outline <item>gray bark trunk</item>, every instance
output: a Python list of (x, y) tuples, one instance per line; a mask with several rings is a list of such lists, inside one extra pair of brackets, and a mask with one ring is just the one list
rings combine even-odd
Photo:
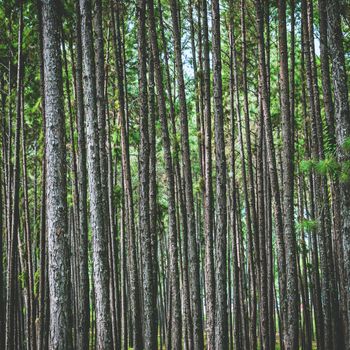
[(192, 315), (193, 325), (193, 341), (194, 349), (203, 349), (203, 330), (200, 297), (199, 264), (197, 246), (195, 223), (193, 188), (189, 141), (188, 120), (185, 90), (185, 85), (182, 62), (181, 36), (179, 27), (178, 8), (177, 0), (170, 1), (173, 27), (175, 56), (177, 75), (181, 122), (181, 133), (182, 155), (186, 200), (187, 223), (188, 229), (187, 229), (189, 245), (189, 259), (190, 295)]
[(216, 225), (217, 229), (216, 236), (216, 252), (215, 263), (216, 283), (215, 338), (215, 349), (220, 350), (228, 349), (228, 327), (227, 304), (227, 288), (226, 283), (227, 279), (226, 272), (227, 267), (226, 258), (227, 241), (226, 232), (227, 219), (226, 186), (226, 163), (224, 133), (224, 122), (222, 92), (221, 59), (220, 15), (219, 0), (212, 0), (212, 19), (213, 23), (212, 34), (213, 76), (213, 91), (214, 103), (216, 158), (216, 175), (217, 217)]
[[(350, 160), (349, 150), (347, 152), (344, 146), (345, 141), (349, 142), (350, 134), (350, 115), (347, 78), (343, 45), (342, 43), (343, 37), (341, 25), (340, 10), (339, 0), (327, 1), (328, 29), (328, 39), (332, 68), (332, 79), (334, 91), (335, 128), (336, 148), (337, 159), (341, 164)], [(348, 323), (350, 319), (350, 182), (348, 178), (344, 181), (340, 182), (340, 192), (341, 202), (340, 207), (341, 213), (345, 272), (347, 283), (346, 289), (347, 299), (347, 307)], [(345, 338), (349, 340), (349, 326)], [(350, 341), (347, 341), (346, 347), (350, 350)]]
[(206, 323), (207, 349), (214, 349), (215, 344), (214, 340), (215, 336), (215, 285), (213, 247), (213, 199), (212, 176), (212, 154), (211, 107), (210, 78), (209, 38), (208, 27), (207, 0), (202, 1), (203, 44), (204, 92), (204, 114), (203, 112), (204, 126), (204, 175), (204, 226), (205, 254), (205, 279), (206, 301)]
[(81, 23), (79, 2), (77, 0), (76, 5), (76, 12), (77, 20), (76, 29), (77, 33), (76, 42), (76, 71), (75, 84), (77, 116), (78, 144), (78, 156), (77, 167), (78, 187), (79, 203), (78, 201), (79, 224), (78, 234), (79, 274), (78, 278), (79, 282), (78, 289), (79, 289), (78, 310), (78, 321), (77, 340), (79, 349), (87, 349), (89, 342), (89, 288), (88, 265), (88, 234), (87, 211), (87, 181), (86, 158), (85, 124), (84, 111), (83, 89), (82, 70), (82, 54), (81, 31)]
[(146, 39), (146, 0), (139, 0), (137, 9), (138, 11), (138, 46), (139, 68), (139, 110), (141, 138), (140, 145), (140, 232), (142, 243), (143, 281), (144, 311), (143, 315), (144, 321), (144, 345), (146, 349), (157, 349), (156, 308), (154, 269), (152, 238), (152, 233), (150, 230), (150, 219), (149, 182), (150, 178), (149, 169), (149, 164), (150, 149), (149, 145), (148, 108), (147, 83), (146, 50), (147, 46)]
[(90, 206), (90, 222), (92, 230), (93, 270), (93, 274), (95, 297), (96, 325), (96, 347), (100, 350), (106, 350), (111, 348), (112, 344), (111, 326), (109, 302), (109, 272), (108, 268), (107, 231), (104, 220), (100, 165), (99, 142), (97, 107), (95, 67), (93, 45), (91, 14), (91, 2), (88, 0), (80, 0), (83, 70), (84, 105), (86, 134), (87, 156), (87, 165), (89, 184)]
[(163, 84), (162, 74), (156, 30), (153, 0), (149, 0), (148, 5), (150, 24), (150, 32), (155, 71), (155, 81), (158, 94), (158, 105), (162, 131), (162, 137), (164, 152), (164, 157), (165, 167), (168, 184), (168, 192), (169, 236), (170, 262), (171, 300), (171, 311), (170, 315), (171, 321), (171, 349), (181, 349), (182, 337), (182, 328), (181, 309), (180, 290), (179, 279), (178, 256), (177, 235), (176, 218), (175, 191), (174, 176), (168, 126), (166, 115), (166, 108)]
[(286, 1), (280, 0), (278, 10), (279, 34), (280, 73), (280, 93), (282, 121), (283, 153), (282, 157), (283, 171), (283, 190), (284, 228), (286, 262), (287, 308), (287, 323), (285, 342), (285, 350), (293, 350), (298, 348), (298, 289), (298, 285), (296, 261), (296, 244), (294, 228), (294, 205), (293, 201), (294, 183), (294, 167), (293, 163), (294, 143), (292, 131), (294, 121), (290, 115), (289, 86), (287, 41), (286, 22)]
[(46, 195), (48, 242), (48, 265), (50, 308), (50, 328), (49, 345), (50, 349), (72, 349), (70, 294), (70, 268), (68, 243), (69, 239), (67, 223), (66, 172), (65, 129), (65, 122), (63, 98), (62, 73), (60, 42), (60, 9), (55, 1), (48, 0), (43, 2), (42, 10), (43, 20), (43, 47), (45, 94), (46, 149)]

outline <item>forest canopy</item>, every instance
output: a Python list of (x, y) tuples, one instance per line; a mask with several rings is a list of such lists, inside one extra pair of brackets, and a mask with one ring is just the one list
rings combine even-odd
[(350, 39), (350, 3), (346, 0), (100, 0), (2, 0), (0, 10), (0, 349), (67, 349), (275, 350), (329, 350), (350, 349), (350, 109), (349, 105)]

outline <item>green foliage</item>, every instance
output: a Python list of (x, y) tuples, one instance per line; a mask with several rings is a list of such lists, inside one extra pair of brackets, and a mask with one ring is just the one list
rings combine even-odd
[(318, 224), (316, 220), (303, 219), (295, 225), (298, 231), (302, 231), (303, 230), (307, 232), (309, 232), (313, 230), (317, 227)]
[(27, 276), (27, 272), (25, 271), (24, 271), (18, 274), (18, 280), (20, 284), (22, 289), (24, 289), (26, 285)]
[(341, 167), (341, 171), (340, 176), (339, 178), (341, 183), (349, 182), (350, 178), (350, 160), (342, 162)]
[(40, 110), (41, 102), (41, 97), (39, 97), (36, 102), (31, 109), (31, 111), (33, 114), (38, 112), (39, 114)]
[(307, 173), (311, 172), (312, 169), (314, 169), (315, 163), (315, 161), (311, 159), (309, 160), (302, 160), (299, 165), (300, 172)]
[(350, 137), (347, 137), (344, 142), (343, 144), (343, 148), (345, 152), (350, 153)]
[(332, 157), (331, 158), (327, 158), (323, 160), (316, 162), (315, 166), (315, 170), (319, 173), (323, 175), (327, 175), (327, 174), (331, 175), (335, 175), (338, 171), (339, 172), (340, 167), (338, 162)]
[(138, 145), (140, 142), (140, 133), (138, 129), (133, 128), (129, 128), (129, 140), (130, 144), (133, 144)]
[(40, 269), (39, 269), (34, 272), (34, 294), (35, 296), (38, 295), (38, 291), (40, 279)]
[(307, 261), (306, 266), (308, 270), (312, 270), (313, 269), (313, 265), (309, 262), (308, 263)]
[(201, 177), (198, 179), (199, 180), (195, 182), (194, 187), (194, 192), (195, 194), (200, 193), (204, 190), (205, 182), (204, 184), (204, 179), (205, 178)]
[(119, 183), (117, 183), (114, 187), (114, 197), (117, 201), (121, 201), (123, 192), (123, 190)]
[(324, 176), (328, 175), (331, 176), (340, 175), (342, 167), (344, 167), (333, 157), (327, 157), (327, 158), (320, 160), (311, 159), (305, 160), (301, 160), (299, 164), (299, 168), (302, 173), (309, 173), (313, 170), (317, 172), (319, 174)]

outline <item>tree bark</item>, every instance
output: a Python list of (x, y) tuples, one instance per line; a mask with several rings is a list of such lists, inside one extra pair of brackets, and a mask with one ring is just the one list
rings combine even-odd
[[(335, 127), (336, 149), (337, 159), (344, 168), (344, 163), (350, 160), (349, 151), (346, 151), (345, 143), (349, 141), (350, 133), (350, 113), (346, 70), (343, 43), (342, 44), (343, 35), (341, 26), (340, 9), (340, 5), (338, 0), (327, 2), (328, 28), (328, 37), (329, 49), (332, 66), (332, 79), (334, 91)], [(347, 307), (348, 323), (350, 318), (350, 182), (347, 177), (345, 180), (340, 182), (340, 198), (341, 202), (340, 207), (341, 212), (344, 258), (345, 274), (347, 282), (346, 290), (347, 296)], [(350, 342), (347, 340), (346, 348), (350, 349)], [(349, 328), (345, 338), (348, 339), (349, 333)]]
[[(18, 41), (17, 66), (16, 99), (16, 118), (15, 141), (15, 147), (14, 156), (15, 162), (13, 168), (13, 174), (11, 177), (11, 151), (9, 151), (8, 190), (9, 188), (8, 199), (8, 223), (7, 227), (8, 231), (7, 250), (7, 284), (6, 307), (5, 343), (5, 349), (11, 349), (16, 345), (15, 340), (16, 329), (15, 318), (15, 307), (17, 288), (18, 285), (16, 275), (17, 270), (18, 246), (19, 212), (19, 197), (20, 175), (20, 127), (22, 102), (21, 95), (22, 90), (21, 86), (23, 78), (22, 76), (23, 72), (22, 44), (23, 40), (23, 3), (20, 1), (19, 18)], [(11, 128), (9, 131), (9, 149), (11, 149)], [(11, 124), (11, 119), (8, 123)], [(11, 185), (11, 179), (13, 182)]]
[(93, 274), (95, 295), (96, 325), (97, 330), (96, 339), (96, 343), (97, 349), (111, 349), (112, 343), (111, 326), (109, 300), (109, 275), (108, 266), (107, 231), (104, 220), (100, 164), (98, 123), (97, 116), (97, 103), (95, 66), (93, 50), (92, 25), (91, 12), (91, 4), (90, 0), (80, 0), (82, 50), (84, 102), (87, 154), (87, 165), (89, 184), (90, 206), (90, 221), (92, 232), (93, 262)]
[[(259, 76), (261, 88), (261, 98), (264, 117), (264, 125), (267, 155), (269, 166), (269, 173), (271, 184), (271, 190), (273, 199), (276, 231), (278, 271), (279, 279), (280, 295), (282, 296), (286, 295), (286, 255), (284, 243), (285, 239), (284, 236), (282, 215), (282, 211), (278, 179), (277, 176), (277, 169), (272, 126), (270, 115), (269, 96), (269, 87), (267, 75), (264, 36), (264, 26), (262, 2), (260, 0), (255, 2), (256, 6), (257, 16), (258, 45), (259, 59)], [(284, 337), (284, 318), (286, 315), (286, 306), (287, 308), (286, 298), (282, 297), (281, 299), (282, 329), (280, 329), (280, 335), (282, 340)]]
[(204, 229), (205, 251), (205, 279), (206, 301), (206, 324), (207, 346), (207, 350), (213, 350), (215, 345), (215, 287), (214, 264), (213, 233), (213, 199), (212, 176), (212, 150), (211, 109), (210, 76), (209, 40), (208, 27), (207, 0), (202, 1), (203, 53), (203, 65), (204, 95), (204, 111), (203, 115), (204, 123), (204, 184)]
[(43, 37), (45, 93), (46, 153), (46, 180), (47, 188), (46, 196), (48, 239), (48, 268), (50, 303), (50, 327), (49, 346), (53, 349), (72, 349), (70, 297), (70, 264), (69, 260), (67, 214), (66, 189), (66, 171), (65, 132), (65, 121), (63, 101), (62, 70), (60, 44), (60, 9), (55, 1), (44, 1), (42, 6), (43, 24)]
[(82, 53), (81, 30), (81, 22), (79, 2), (77, 0), (76, 5), (76, 56), (75, 79), (76, 109), (76, 114), (78, 141), (78, 157), (77, 165), (78, 187), (79, 203), (78, 201), (79, 224), (78, 250), (79, 260), (79, 274), (78, 278), (79, 282), (78, 289), (79, 289), (78, 310), (78, 341), (77, 345), (79, 349), (84, 349), (88, 348), (89, 342), (89, 318), (90, 320), (89, 291), (88, 260), (88, 230), (87, 207), (87, 181), (86, 158), (85, 124), (84, 111), (83, 81), (82, 76)]
[(162, 75), (157, 39), (153, 0), (148, 0), (148, 10), (150, 25), (150, 32), (152, 49), (152, 53), (154, 61), (155, 73), (155, 81), (158, 94), (158, 102), (159, 114), (161, 122), (162, 132), (162, 137), (164, 152), (164, 157), (165, 167), (168, 184), (168, 196), (169, 234), (170, 263), (171, 297), (172, 309), (170, 314), (171, 322), (171, 349), (181, 349), (182, 334), (181, 306), (179, 281), (178, 260), (178, 255), (176, 221), (175, 190), (174, 177), (168, 127), (166, 116), (166, 109)]
[(194, 349), (203, 349), (203, 330), (200, 297), (199, 265), (195, 225), (194, 199), (193, 192), (193, 186), (191, 165), (189, 139), (188, 118), (185, 89), (185, 85), (181, 55), (182, 55), (178, 13), (178, 4), (176, 0), (170, 2), (173, 27), (175, 57), (180, 109), (181, 131), (182, 156), (186, 197), (187, 229), (189, 245), (190, 292), (192, 317), (193, 325), (193, 335)]
[(287, 312), (287, 325), (285, 341), (285, 346), (286, 350), (291, 350), (298, 349), (298, 297), (298, 279), (296, 263), (296, 244), (294, 228), (294, 204), (293, 200), (294, 186), (294, 143), (292, 131), (294, 123), (290, 115), (289, 86), (288, 59), (286, 21), (286, 4), (285, 0), (280, 0), (278, 4), (279, 42), (280, 66), (280, 96), (281, 102), (282, 124), (283, 149), (282, 162), (284, 171), (283, 176), (283, 189), (284, 228), (286, 259), (286, 274), (287, 296), (288, 305)]
[(220, 16), (219, 0), (212, 0), (212, 19), (213, 23), (212, 34), (213, 75), (213, 90), (214, 102), (216, 157), (216, 194), (217, 198), (216, 247), (216, 256), (215, 260), (216, 264), (216, 290), (215, 337), (215, 349), (228, 349), (228, 329), (227, 306), (227, 292), (226, 259), (227, 239), (226, 234), (227, 226), (226, 179), (226, 158), (225, 153), (224, 130), (223, 100), (222, 93), (221, 58)]
[(143, 281), (143, 289), (144, 307), (143, 318), (144, 346), (148, 349), (157, 349), (157, 342), (156, 313), (157, 313), (155, 292), (154, 269), (152, 238), (152, 233), (150, 230), (150, 209), (149, 192), (150, 182), (149, 165), (150, 148), (148, 119), (149, 119), (147, 87), (147, 79), (146, 50), (147, 46), (146, 39), (146, 0), (139, 0), (137, 8), (138, 14), (138, 32), (139, 82), (139, 110), (141, 138), (140, 145), (140, 234), (142, 242)]

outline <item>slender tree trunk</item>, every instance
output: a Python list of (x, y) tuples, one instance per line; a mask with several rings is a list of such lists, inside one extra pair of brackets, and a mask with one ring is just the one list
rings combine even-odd
[[(20, 1), (19, 18), (18, 41), (17, 70), (16, 105), (16, 118), (15, 141), (15, 146), (14, 157), (15, 161), (13, 169), (13, 185), (9, 188), (13, 190), (7, 195), (13, 200), (9, 200), (9, 208), (11, 208), (8, 214), (9, 220), (8, 228), (7, 263), (7, 288), (6, 311), (5, 348), (11, 350), (15, 345), (16, 331), (15, 314), (17, 310), (15, 304), (18, 285), (16, 275), (17, 271), (18, 245), (18, 233), (20, 216), (19, 207), (20, 168), (20, 136), (21, 114), (21, 102), (22, 104), (21, 94), (22, 90), (21, 85), (23, 81), (22, 75), (23, 73), (22, 50), (23, 32), (23, 3)], [(11, 181), (9, 176), (7, 181)], [(11, 142), (8, 147), (11, 148)], [(9, 170), (8, 175), (11, 174)]]
[[(261, 88), (261, 98), (264, 117), (264, 123), (265, 137), (267, 148), (267, 154), (269, 166), (269, 173), (271, 184), (271, 190), (273, 199), (276, 231), (278, 269), (280, 293), (281, 297), (286, 295), (286, 255), (284, 243), (285, 238), (284, 238), (282, 214), (279, 186), (277, 175), (277, 169), (275, 152), (275, 148), (273, 140), (272, 126), (270, 117), (269, 94), (269, 86), (267, 77), (266, 66), (265, 46), (264, 39), (264, 31), (263, 10), (261, 0), (256, 1), (257, 21), (258, 40), (259, 62), (259, 76)], [(283, 340), (284, 337), (284, 318), (286, 315), (286, 306), (287, 308), (286, 298), (282, 297), (281, 299), (282, 329), (280, 329), (280, 335)]]
[[(328, 30), (328, 37), (329, 49), (332, 65), (332, 78), (334, 90), (335, 129), (336, 148), (337, 160), (342, 163), (343, 168), (346, 161), (349, 161), (349, 153), (346, 149), (346, 142), (349, 143), (350, 131), (350, 113), (346, 70), (344, 52), (342, 41), (343, 37), (341, 25), (340, 8), (338, 0), (327, 2)], [(345, 274), (347, 282), (346, 290), (348, 323), (350, 318), (350, 182), (348, 178), (340, 183), (340, 198), (341, 202), (340, 207), (341, 213), (344, 254), (344, 258)], [(350, 342), (347, 340), (346, 348), (350, 349)], [(348, 339), (349, 333), (349, 328), (347, 332), (345, 339)]]
[(188, 227), (187, 231), (188, 235), (189, 247), (190, 290), (193, 327), (193, 335), (194, 349), (203, 349), (203, 330), (200, 297), (199, 264), (197, 248), (197, 244), (195, 226), (195, 220), (193, 188), (189, 141), (188, 117), (186, 101), (185, 86), (181, 54), (182, 55), (178, 13), (178, 5), (177, 0), (170, 0), (174, 38), (175, 60), (176, 64), (179, 99), (180, 106), (181, 128), (182, 158), (183, 164), (186, 200), (187, 223)]
[(124, 185), (126, 193), (125, 206), (125, 216), (128, 235), (129, 253), (129, 257), (128, 261), (130, 270), (131, 305), (132, 311), (133, 337), (133, 344), (136, 349), (142, 348), (142, 322), (140, 306), (140, 300), (139, 281), (137, 255), (137, 248), (134, 215), (134, 209), (131, 176), (129, 149), (129, 143), (128, 126), (126, 110), (125, 89), (124, 81), (125, 81), (122, 63), (122, 46), (120, 29), (121, 25), (118, 12), (115, 19), (116, 23), (116, 28), (113, 24), (113, 29), (115, 57), (117, 64), (117, 74), (118, 92), (119, 110), (121, 126), (121, 137), (122, 159), (122, 163), (124, 178)]
[(232, 195), (231, 212), (232, 238), (232, 253), (233, 275), (233, 318), (234, 338), (231, 343), (234, 344), (236, 349), (243, 349), (243, 332), (242, 325), (240, 320), (241, 316), (241, 309), (242, 300), (240, 300), (239, 273), (238, 259), (237, 242), (237, 233), (236, 219), (237, 221), (236, 212), (237, 201), (236, 196), (236, 190), (235, 147), (235, 101), (236, 103), (235, 94), (235, 88), (237, 89), (235, 82), (235, 76), (236, 72), (234, 68), (235, 49), (234, 46), (234, 30), (233, 1), (229, 1), (230, 9), (229, 33), (230, 51), (230, 120), (231, 142), (231, 152), (230, 156), (231, 172), (231, 191)]
[[(186, 208), (186, 196), (183, 185), (183, 181), (181, 176), (180, 161), (180, 151), (179, 142), (175, 141), (173, 147), (174, 151), (173, 155), (175, 172), (175, 185), (177, 189), (176, 193), (178, 196), (178, 201), (179, 203), (181, 224), (178, 223), (178, 231), (182, 226), (183, 246), (183, 252), (182, 257), (184, 258), (179, 261), (183, 263), (180, 270), (185, 270), (186, 272), (182, 274), (183, 276), (183, 289), (182, 293), (183, 297), (183, 326), (186, 331), (184, 338), (184, 343), (188, 343), (189, 346), (192, 347), (193, 341), (193, 336), (191, 316), (190, 295), (190, 291), (188, 275), (188, 241), (187, 237), (188, 233), (188, 228)], [(165, 34), (163, 18), (163, 12), (160, 0), (158, 0), (159, 19), (159, 23), (162, 41), (163, 50), (165, 58), (165, 67), (166, 77), (167, 95), (169, 102), (169, 113), (173, 136), (174, 134), (175, 139), (177, 134), (175, 108), (174, 99), (175, 93), (172, 92), (172, 86), (169, 63), (169, 53), (167, 47), (167, 42)], [(170, 332), (170, 328), (168, 328), (168, 332)], [(175, 81), (174, 83), (174, 89), (175, 87)]]
[(210, 80), (209, 42), (208, 25), (207, 0), (202, 0), (202, 7), (203, 41), (203, 54), (204, 106), (204, 111), (203, 115), (204, 123), (204, 157), (205, 161), (204, 178), (205, 185), (204, 186), (204, 227), (205, 249), (205, 279), (206, 301), (206, 324), (207, 346), (207, 350), (213, 350), (215, 345), (215, 287), (213, 247), (213, 199), (212, 176), (212, 156), (211, 105)]
[(43, 22), (43, 37), (45, 92), (46, 154), (46, 171), (47, 187), (46, 198), (48, 233), (48, 273), (50, 289), (50, 349), (72, 349), (70, 297), (70, 264), (69, 259), (66, 190), (66, 176), (65, 127), (65, 121), (63, 100), (62, 71), (60, 45), (60, 9), (54, 1), (45, 1), (42, 6)]
[[(157, 195), (156, 172), (156, 125), (155, 127), (156, 119), (155, 99), (154, 80), (154, 66), (152, 54), (149, 54), (149, 69), (148, 84), (149, 92), (148, 90), (149, 106), (149, 124), (148, 122), (149, 130), (149, 203), (150, 229), (152, 249), (153, 282), (153, 287), (154, 291), (153, 295), (155, 299), (154, 303), (155, 307), (157, 306), (158, 286), (158, 246), (157, 213)], [(154, 319), (156, 334), (158, 334), (158, 311), (154, 315)]]
[(288, 302), (287, 315), (287, 328), (286, 330), (287, 336), (284, 340), (286, 350), (291, 350), (298, 349), (298, 297), (298, 283), (296, 263), (296, 244), (294, 228), (294, 205), (293, 201), (294, 183), (294, 162), (293, 158), (294, 150), (294, 143), (292, 130), (294, 123), (290, 114), (289, 87), (288, 59), (287, 44), (286, 19), (286, 4), (284, 0), (280, 0), (278, 9), (279, 35), (280, 73), (280, 92), (282, 119), (282, 126), (283, 148), (282, 162), (284, 171), (283, 178), (283, 188), (284, 230), (286, 253), (287, 298)]
[(216, 181), (217, 213), (216, 252), (216, 298), (215, 329), (215, 349), (228, 349), (228, 330), (227, 307), (227, 289), (226, 284), (227, 278), (226, 273), (226, 251), (227, 241), (226, 234), (227, 226), (226, 181), (226, 158), (225, 153), (224, 130), (223, 100), (222, 95), (221, 58), (220, 16), (219, 0), (212, 0), (212, 7), (213, 29), (212, 44), (213, 66), (213, 87), (214, 105), (215, 127), (216, 159)]
[(86, 133), (87, 155), (87, 166), (89, 182), (90, 208), (90, 220), (92, 231), (93, 262), (94, 260), (93, 272), (95, 295), (96, 324), (97, 328), (96, 341), (97, 349), (111, 349), (112, 343), (111, 326), (109, 300), (109, 275), (108, 266), (107, 231), (104, 219), (100, 164), (98, 123), (97, 116), (97, 104), (95, 66), (93, 48), (91, 10), (91, 4), (89, 0), (80, 0), (81, 25), (82, 47), (83, 79), (84, 97), (84, 106)]
[(139, 0), (137, 9), (139, 21), (138, 34), (139, 79), (139, 109), (141, 137), (140, 152), (140, 232), (142, 242), (143, 280), (144, 308), (144, 346), (148, 349), (157, 349), (157, 341), (156, 316), (157, 310), (156, 305), (154, 273), (154, 265), (152, 248), (152, 233), (150, 230), (150, 225), (149, 176), (149, 158), (150, 154), (149, 139), (149, 131), (148, 120), (149, 118), (147, 88), (147, 81), (146, 50), (147, 46), (146, 39), (146, 0)]
[(78, 307), (78, 316), (77, 345), (79, 349), (87, 349), (89, 342), (89, 321), (90, 317), (89, 295), (88, 256), (88, 234), (87, 211), (87, 182), (86, 159), (85, 125), (84, 110), (83, 84), (82, 75), (82, 54), (81, 31), (81, 22), (79, 2), (77, 0), (76, 5), (76, 14), (77, 18), (76, 29), (76, 56), (75, 83), (76, 105), (76, 117), (78, 136), (78, 156), (77, 167), (78, 189), (79, 200), (78, 204), (79, 220), (78, 247), (79, 265), (78, 288), (79, 292)]
[(323, 0), (318, 0), (319, 18), (320, 42), (320, 54), (322, 86), (323, 90), (323, 96), (327, 126), (327, 130), (329, 139), (331, 144), (334, 145), (335, 143), (335, 132), (334, 111), (334, 107), (331, 89), (330, 72), (329, 56), (329, 52), (327, 34), (327, 20), (328, 22), (326, 6), (327, 1)]
[(27, 285), (28, 311), (27, 309), (28, 317), (28, 345), (29, 349), (36, 349), (35, 336), (35, 311), (34, 288), (34, 275), (33, 266), (32, 247), (31, 245), (33, 241), (32, 238), (32, 233), (30, 221), (30, 214), (28, 192), (28, 174), (27, 159), (26, 138), (26, 134), (24, 117), (24, 95), (22, 90), (21, 126), (22, 132), (22, 158), (23, 180), (23, 194), (25, 222), (24, 226), (26, 255), (27, 261), (26, 263), (27, 267)]
[(153, 0), (148, 0), (148, 10), (150, 25), (150, 32), (155, 71), (155, 79), (158, 96), (158, 106), (162, 129), (162, 137), (164, 152), (164, 157), (165, 167), (168, 184), (168, 194), (169, 234), (169, 238), (171, 282), (171, 300), (172, 304), (171, 317), (171, 332), (172, 330), (171, 345), (172, 349), (181, 349), (182, 336), (180, 288), (179, 283), (178, 258), (177, 236), (176, 227), (175, 190), (173, 169), (169, 135), (168, 126), (166, 116), (166, 110), (161, 67), (157, 40)]
[[(335, 136), (334, 104), (332, 95), (331, 80), (330, 76), (329, 47), (327, 35), (327, 24), (328, 20), (327, 11), (327, 2), (323, 0), (318, 0), (319, 19), (320, 41), (321, 72), (323, 95), (323, 100), (325, 111), (327, 130), (327, 137), (332, 152), (334, 152), (336, 147)], [(334, 330), (339, 332), (340, 336), (341, 337), (335, 336), (336, 341), (342, 341), (346, 327), (346, 310), (345, 301), (346, 297), (344, 291), (344, 276), (340, 277), (343, 273), (343, 262), (341, 236), (339, 228), (339, 216), (340, 212), (339, 207), (340, 202), (339, 181), (336, 177), (330, 178), (332, 197), (332, 211), (334, 215), (333, 225), (334, 245), (334, 263), (335, 275), (338, 282), (340, 292), (339, 305), (340, 313), (338, 322), (342, 323), (335, 325)], [(333, 292), (335, 286), (332, 286)], [(339, 317), (335, 314), (336, 319)], [(335, 345), (339, 347), (340, 345)]]
[(263, 112), (260, 107), (259, 133), (258, 137), (257, 158), (257, 178), (258, 209), (259, 231), (259, 246), (260, 252), (259, 256), (260, 276), (260, 296), (259, 300), (260, 304), (260, 326), (262, 343), (261, 346), (262, 349), (270, 349), (269, 340), (269, 334), (270, 336), (268, 318), (269, 310), (267, 288), (268, 290), (267, 266), (266, 253), (267, 241), (265, 233), (265, 214), (264, 195), (266, 191), (263, 180), (264, 174), (263, 158), (264, 144)]
[[(5, 326), (6, 308), (4, 307), (6, 304), (4, 298), (4, 279), (3, 275), (4, 267), (4, 241), (3, 239), (4, 225), (3, 218), (4, 220), (3, 211), (4, 206), (3, 195), (3, 181), (4, 177), (3, 175), (4, 169), (3, 165), (5, 164), (4, 159), (4, 129), (2, 126), (1, 135), (2, 145), (0, 163), (0, 347), (3, 348), (5, 347)], [(5, 116), (5, 96), (2, 92), (1, 97), (1, 122), (3, 126)], [(4, 81), (2, 76), (1, 79), (1, 89), (5, 88), (4, 87)]]
[[(250, 299), (251, 319), (250, 326), (251, 340), (252, 342), (251, 347), (256, 350), (257, 344), (256, 324), (257, 322), (257, 297), (256, 292), (257, 274), (256, 268), (258, 268), (257, 263), (256, 263), (259, 259), (257, 218), (255, 200), (254, 180), (252, 160), (252, 152), (250, 132), (249, 102), (248, 97), (247, 68), (247, 56), (246, 33), (245, 2), (241, 0), (241, 19), (242, 41), (242, 62), (243, 70), (242, 74), (243, 96), (244, 123), (245, 125), (245, 139), (247, 155), (247, 164), (248, 174), (245, 185), (245, 198), (247, 210), (247, 218), (248, 232), (251, 278), (252, 287), (250, 291), (251, 295)], [(241, 135), (242, 140), (241, 145), (243, 155), (243, 136)]]

